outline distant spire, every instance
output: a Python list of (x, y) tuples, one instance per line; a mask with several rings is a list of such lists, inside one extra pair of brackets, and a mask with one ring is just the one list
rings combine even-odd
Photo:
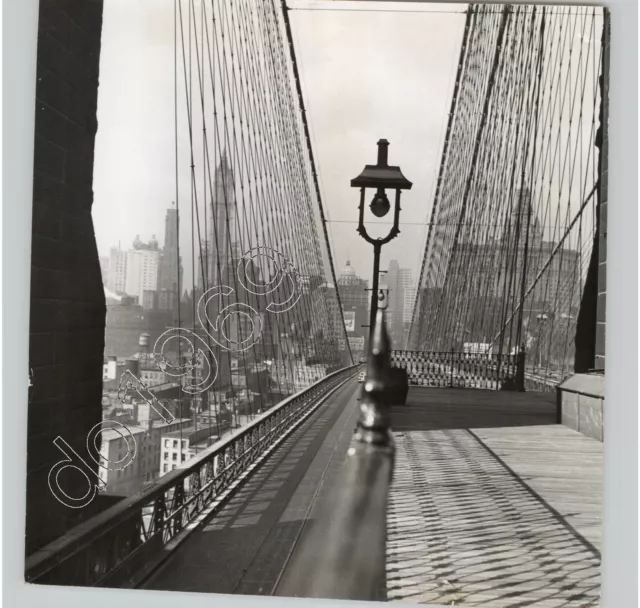
[(226, 148), (223, 148), (223, 149), (220, 160), (219, 167), (224, 170), (228, 168), (229, 166), (228, 158), (227, 157)]
[(216, 179), (219, 176), (225, 178), (230, 177), (232, 174), (231, 166), (227, 155), (226, 148), (222, 151), (219, 162), (216, 168)]

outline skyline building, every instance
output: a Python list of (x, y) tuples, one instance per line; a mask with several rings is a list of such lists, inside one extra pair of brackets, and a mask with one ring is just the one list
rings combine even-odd
[[(205, 273), (208, 277), (208, 287), (224, 284), (223, 278), (228, 274), (228, 270), (234, 267), (234, 261), (240, 258), (237, 230), (237, 206), (235, 197), (234, 176), (225, 151), (215, 172), (214, 193), (211, 208), (207, 210), (209, 221), (207, 241), (202, 247), (200, 256), (205, 260)], [(202, 267), (199, 263), (199, 272), (202, 273)], [(202, 281), (200, 280), (197, 285), (201, 287)]]
[(109, 268), (107, 274), (107, 287), (113, 294), (121, 294), (125, 293), (126, 278), (127, 260), (126, 251), (122, 251), (119, 247), (112, 247), (110, 251), (109, 262)]
[(403, 322), (406, 324), (411, 322), (415, 301), (417, 290), (415, 287), (406, 287), (404, 290), (404, 292)]
[[(544, 317), (567, 321), (578, 315), (585, 270), (578, 251), (565, 247), (558, 248), (557, 242), (544, 239), (543, 227), (533, 206), (529, 189), (522, 189), (515, 192), (510, 216), (504, 220), (502, 231), (497, 238), (488, 238), (459, 244), (450, 265), (446, 286), (429, 292), (429, 302), (422, 305), (433, 310), (433, 316), (444, 315), (444, 311), (453, 311), (450, 316), (460, 319), (458, 326), (444, 329), (438, 336), (433, 348), (440, 349), (459, 347), (459, 343), (485, 343), (500, 335), (506, 336), (514, 333), (509, 328), (517, 326), (520, 309), (525, 333), (535, 334), (539, 332), (536, 319)], [(528, 339), (523, 333), (522, 340)]]
[[(364, 350), (366, 339), (368, 335), (368, 328), (363, 326), (368, 325), (368, 319), (370, 292), (366, 291), (368, 286), (368, 281), (357, 276), (355, 270), (348, 259), (338, 278), (338, 285), (343, 311), (345, 327), (352, 350), (360, 352)], [(341, 328), (338, 326), (338, 335), (342, 336)]]
[(512, 246), (523, 246), (528, 239), (529, 249), (533, 249), (543, 241), (543, 231), (537, 212), (533, 209), (531, 191), (527, 188), (524, 188), (515, 190), (510, 214), (503, 233), (503, 242)]
[(144, 300), (144, 291), (156, 291), (158, 288), (158, 273), (160, 254), (157, 241), (154, 234), (152, 240), (147, 244), (143, 243), (137, 235), (133, 245), (133, 249), (126, 252), (126, 270), (125, 293), (130, 296), (138, 297), (138, 301), (141, 305)]
[(173, 310), (178, 303), (183, 276), (183, 269), (177, 243), (178, 213), (175, 208), (169, 208), (166, 213), (165, 222), (165, 246), (161, 249), (154, 234), (148, 243), (144, 243), (137, 234), (132, 244), (132, 248), (128, 250), (121, 250), (120, 245), (111, 248), (109, 257), (100, 260), (105, 286), (113, 295), (134, 297), (146, 309)]
[(415, 289), (413, 285), (411, 268), (401, 268), (397, 260), (390, 260), (384, 283), (389, 291), (388, 317), (389, 321), (389, 332), (393, 347), (397, 349), (404, 348), (413, 305), (411, 293), (415, 299)]
[(183, 271), (178, 243), (178, 211), (173, 206), (166, 211), (165, 224), (164, 245), (160, 255), (158, 273), (158, 290), (164, 290), (168, 292), (176, 294), (174, 298), (176, 301), (181, 291), (183, 279)]

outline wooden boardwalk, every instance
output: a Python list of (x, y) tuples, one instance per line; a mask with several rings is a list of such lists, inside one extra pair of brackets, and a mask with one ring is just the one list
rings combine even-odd
[(388, 522), (387, 589), (389, 600), (493, 608), (584, 608), (598, 606), (602, 485), (602, 444), (555, 423), (555, 398), (554, 394), (411, 388), (407, 406), (394, 408), (392, 419), (397, 451)]

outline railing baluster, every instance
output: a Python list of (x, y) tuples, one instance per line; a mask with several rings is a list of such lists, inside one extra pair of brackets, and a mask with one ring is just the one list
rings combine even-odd
[(522, 346), (516, 354), (483, 352), (472, 353), (451, 351), (444, 352), (436, 351), (390, 351), (391, 366), (406, 369), (410, 386), (484, 388), (492, 390), (518, 390), (553, 391), (561, 379), (554, 380), (536, 377), (526, 371), (526, 354)]
[(450, 385), (453, 389), (454, 385), (453, 381), (454, 373), (454, 352), (452, 348), (451, 353), (451, 366), (450, 381)]

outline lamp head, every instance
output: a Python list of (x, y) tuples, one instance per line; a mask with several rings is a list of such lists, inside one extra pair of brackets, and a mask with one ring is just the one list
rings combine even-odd
[(373, 214), (377, 217), (383, 217), (389, 212), (390, 208), (390, 203), (388, 198), (383, 188), (378, 188), (378, 189), (370, 205), (370, 208)]
[(351, 180), (351, 186), (359, 188), (375, 188), (380, 189), (389, 188), (397, 190), (410, 190), (413, 184), (407, 180), (402, 173), (398, 166), (388, 166), (388, 154), (389, 142), (382, 138), (378, 143), (378, 156), (376, 165), (366, 165), (364, 169), (359, 176)]

